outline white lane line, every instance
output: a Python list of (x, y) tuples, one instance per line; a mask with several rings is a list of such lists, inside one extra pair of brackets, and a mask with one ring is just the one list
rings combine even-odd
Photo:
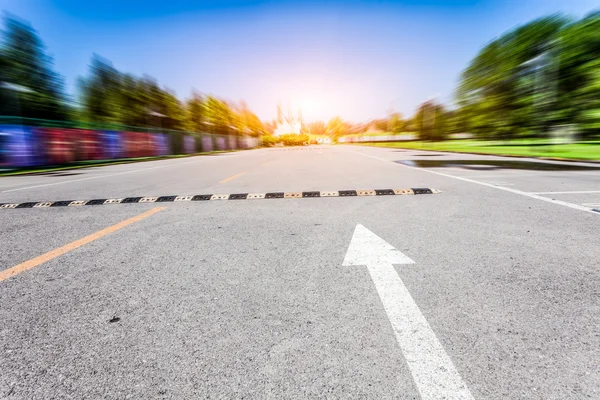
[(445, 350), (394, 268), (392, 264), (413, 264), (414, 261), (360, 224), (357, 225), (344, 260), (343, 266), (366, 265), (376, 288), (394, 332), (422, 399), (429, 400), (453, 399), (458, 400), (473, 400), (473, 397)]
[[(524, 173), (519, 171), (526, 171), (524, 170), (517, 170), (505, 171), (504, 175), (493, 175), (493, 178), (497, 178), (530, 177), (534, 176), (541, 177), (549, 177), (565, 176), (557, 174), (564, 174), (564, 173), (588, 176), (597, 176), (600, 171), (600, 166), (597, 167), (598, 171), (590, 170), (587, 171), (583, 170), (541, 170)], [(480, 174), (472, 174), (467, 173), (461, 176), (472, 178), (490, 178)]]
[(5, 193), (26, 190), (37, 188), (57, 185), (76, 182), (94, 179), (104, 178), (138, 172), (143, 172), (151, 170), (173, 166), (181, 165), (197, 161), (199, 160), (194, 160), (185, 162), (158, 166), (139, 169), (104, 175), (81, 178), (63, 181), (44, 184), (36, 185), (0, 191), (0, 193)]
[(439, 172), (398, 163), (382, 158), (360, 153), (356, 153), (363, 156), (394, 164), (401, 167), (413, 169), (446, 177), (464, 181), (505, 191), (535, 199), (567, 207), (574, 209), (591, 213), (598, 215), (598, 212), (586, 207), (576, 204), (541, 196), (533, 193), (525, 192), (519, 190), (501, 186), (499, 186), (471, 179)]
[(507, 172), (504, 174), (493, 174), (485, 175), (479, 174), (469, 175), (471, 174), (459, 175), (459, 176), (471, 178), (493, 179), (500, 178), (505, 178), (503, 179), (509, 178), (511, 179), (516, 177), (533, 176), (540, 176), (540, 173), (522, 174), (521, 174), (517, 172)]
[(491, 182), (489, 181), (485, 183), (489, 183), (496, 186), (514, 186), (514, 184), (513, 183), (501, 182)]
[(558, 191), (538, 192), (529, 192), (532, 194), (581, 194), (587, 194), (600, 193), (600, 190), (593, 190), (591, 191)]

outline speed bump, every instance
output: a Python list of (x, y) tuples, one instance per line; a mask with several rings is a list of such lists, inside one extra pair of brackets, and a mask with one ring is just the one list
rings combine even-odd
[(358, 190), (357, 193), (358, 196), (373, 196), (377, 195), (377, 192), (374, 190)]
[(9, 203), (0, 203), (0, 209), (19, 209), (34, 208), (38, 209), (54, 207), (72, 207), (92, 205), (121, 204), (153, 203), (158, 202), (184, 202), (218, 200), (248, 200), (271, 199), (301, 199), (308, 198), (341, 197), (384, 196), (411, 195), (438, 194), (442, 191), (432, 188), (402, 188), (398, 189), (374, 189), (326, 191), (269, 192), (265, 193), (245, 193), (223, 194), (181, 195), (115, 198), (84, 200), (70, 200), (35, 202)]
[(266, 195), (265, 193), (249, 193), (247, 197), (245, 198), (250, 199), (264, 199)]

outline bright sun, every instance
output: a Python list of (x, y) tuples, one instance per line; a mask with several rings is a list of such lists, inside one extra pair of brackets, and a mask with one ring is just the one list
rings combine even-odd
[(324, 106), (325, 106), (322, 100), (318, 98), (305, 98), (301, 101), (300, 106), (303, 116), (309, 118), (313, 118), (318, 115), (322, 114)]

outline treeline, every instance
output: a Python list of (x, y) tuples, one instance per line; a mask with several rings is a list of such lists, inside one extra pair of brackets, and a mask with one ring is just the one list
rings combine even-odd
[(0, 49), (0, 115), (47, 120), (102, 123), (120, 126), (181, 130), (200, 132), (257, 136), (265, 133), (266, 128), (255, 114), (249, 110), (245, 103), (233, 104), (213, 96), (196, 93), (184, 101), (179, 100), (173, 91), (160, 86), (156, 80), (149, 76), (136, 76), (119, 71), (107, 60), (97, 55), (92, 57), (88, 74), (78, 80), (78, 95), (74, 98), (69, 97), (65, 91), (63, 78), (53, 70), (53, 62), (37, 32), (26, 22), (8, 14), (4, 19), (3, 43)]
[[(563, 16), (541, 18), (507, 32), (484, 46), (462, 74), (455, 95), (455, 107), (450, 108), (431, 100), (420, 105), (413, 117), (405, 118), (396, 112), (385, 118), (359, 123), (352, 123), (336, 117), (327, 122), (302, 123), (302, 133), (309, 135), (327, 135), (334, 141), (341, 136), (375, 131), (400, 133), (411, 132), (424, 140), (441, 140), (457, 133), (469, 133), (479, 138), (501, 138), (536, 137), (573, 132), (584, 138), (600, 135), (600, 13), (593, 13), (579, 20), (572, 20)], [(53, 62), (40, 38), (29, 24), (12, 16), (6, 16), (4, 21), (3, 42), (0, 51), (0, 115), (63, 121), (77, 121), (226, 134), (262, 135), (273, 132), (280, 121), (275, 120), (265, 124), (243, 104), (234, 104), (215, 97), (196, 93), (184, 101), (149, 76), (136, 76), (119, 71), (108, 61), (97, 55), (92, 57), (88, 74), (79, 80), (77, 98), (66, 95), (63, 78), (53, 70)]]
[(403, 119), (398, 114), (361, 124), (340, 123), (333, 121), (326, 125), (330, 132), (338, 132), (333, 127), (344, 127), (344, 134), (362, 133), (371, 131), (404, 132), (416, 133), (421, 140), (443, 140), (453, 134), (468, 133), (482, 139), (506, 139), (568, 135), (574, 134), (582, 139), (600, 136), (600, 12), (595, 12), (579, 20), (572, 20), (563, 16), (552, 16), (538, 19), (509, 31), (485, 45), (461, 75), (459, 84), (455, 94), (455, 107), (450, 108), (438, 103), (433, 99), (421, 104), (411, 118)]
[(392, 113), (386, 118), (375, 119), (363, 122), (355, 123), (343, 120), (341, 117), (337, 116), (331, 119), (326, 123), (322, 121), (317, 121), (302, 125), (302, 133), (307, 135), (328, 136), (335, 142), (342, 136), (376, 132), (385, 132), (400, 133), (413, 132), (417, 130), (414, 119), (404, 119), (401, 113)]
[(457, 109), (448, 115), (445, 129), (439, 132), (470, 132), (479, 137), (492, 138), (506, 138), (544, 136), (554, 132), (561, 134), (572, 131), (582, 138), (600, 135), (600, 13), (595, 12), (579, 20), (571, 20), (563, 16), (554, 16), (538, 19), (510, 31), (487, 44), (471, 62), (462, 75), (456, 94)]

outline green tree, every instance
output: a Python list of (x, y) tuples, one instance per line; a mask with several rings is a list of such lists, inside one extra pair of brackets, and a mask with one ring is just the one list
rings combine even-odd
[(224, 101), (210, 95), (208, 95), (203, 103), (205, 116), (206, 116), (206, 122), (209, 132), (219, 134), (228, 134), (232, 133), (232, 127), (235, 121), (234, 114), (230, 106)]
[(159, 116), (151, 113), (151, 115), (161, 119), (159, 121), (159, 126), (165, 129), (178, 130), (184, 130), (186, 125), (186, 111), (182, 102), (176, 97), (175, 93), (169, 90), (163, 89), (158, 98), (158, 114), (162, 114)]
[(466, 123), (466, 119), (463, 110), (458, 109), (456, 110), (451, 110), (446, 112), (444, 116), (445, 125), (444, 126), (446, 134), (455, 134), (464, 133), (468, 131)]
[(563, 29), (559, 38), (558, 45), (560, 50), (558, 59), (559, 77), (557, 100), (559, 110), (556, 116), (560, 124), (576, 124), (581, 134), (587, 136), (598, 134), (600, 130), (600, 63), (598, 59), (600, 52), (600, 12), (595, 12), (578, 21), (573, 23)]
[(2, 102), (0, 106), (0, 112), (4, 115), (14, 115), (18, 114), (23, 117), (66, 120), (68, 113), (62, 78), (52, 70), (53, 59), (46, 53), (46, 48), (35, 30), (27, 23), (7, 14), (4, 19), (5, 28), (4, 33), (4, 42), (0, 52), (0, 56), (2, 87)]
[[(81, 93), (82, 101), (87, 119), (94, 122), (116, 123), (123, 122), (123, 118), (122, 114), (124, 111), (121, 106), (123, 102), (121, 98), (121, 77), (119, 73), (112, 65), (109, 61), (95, 54), (91, 60), (89, 77), (80, 80), (79, 83)], [(124, 118), (129, 122), (133, 122), (136, 120), (131, 116), (132, 119)], [(125, 110), (129, 115), (134, 110)]]
[(129, 126), (145, 126), (149, 125), (148, 105), (148, 97), (143, 89), (143, 82), (131, 74), (121, 74), (120, 83), (118, 87), (117, 101), (118, 111), (118, 120), (121, 124)]
[(462, 74), (457, 94), (457, 102), (466, 115), (470, 116), (469, 127), (473, 132), (482, 136), (505, 137), (513, 137), (520, 134), (543, 133), (553, 122), (552, 107), (557, 106), (551, 100), (551, 94), (555, 87), (557, 39), (561, 30), (569, 21), (556, 15), (532, 21), (509, 32), (494, 40), (483, 48)]
[(185, 105), (187, 112), (187, 119), (186, 128), (191, 131), (196, 132), (202, 132), (206, 130), (205, 119), (205, 108), (203, 103), (204, 99), (202, 97), (199, 93), (193, 92), (191, 98), (187, 100)]
[(115, 69), (110, 62), (95, 54), (91, 61), (89, 77), (80, 80), (80, 87), (85, 116), (87, 120), (96, 122), (115, 123), (130, 126), (182, 130), (186, 128), (187, 118), (185, 107), (172, 91), (160, 87), (155, 79), (147, 75), (138, 78), (130, 74), (124, 74)]
[(416, 115), (412, 117), (414, 118), (409, 118), (405, 120), (405, 124), (404, 129), (406, 132), (416, 132), (417, 130), (416, 121), (415, 119)]
[(402, 117), (402, 114), (398, 113), (393, 113), (388, 117), (387, 126), (387, 131), (395, 133), (399, 133), (403, 132), (405, 126), (405, 122)]
[(436, 104), (432, 101), (428, 101), (421, 105), (413, 119), (415, 124), (416, 131), (420, 140), (435, 141), (444, 139), (446, 135), (445, 118), (446, 113), (442, 105)]

